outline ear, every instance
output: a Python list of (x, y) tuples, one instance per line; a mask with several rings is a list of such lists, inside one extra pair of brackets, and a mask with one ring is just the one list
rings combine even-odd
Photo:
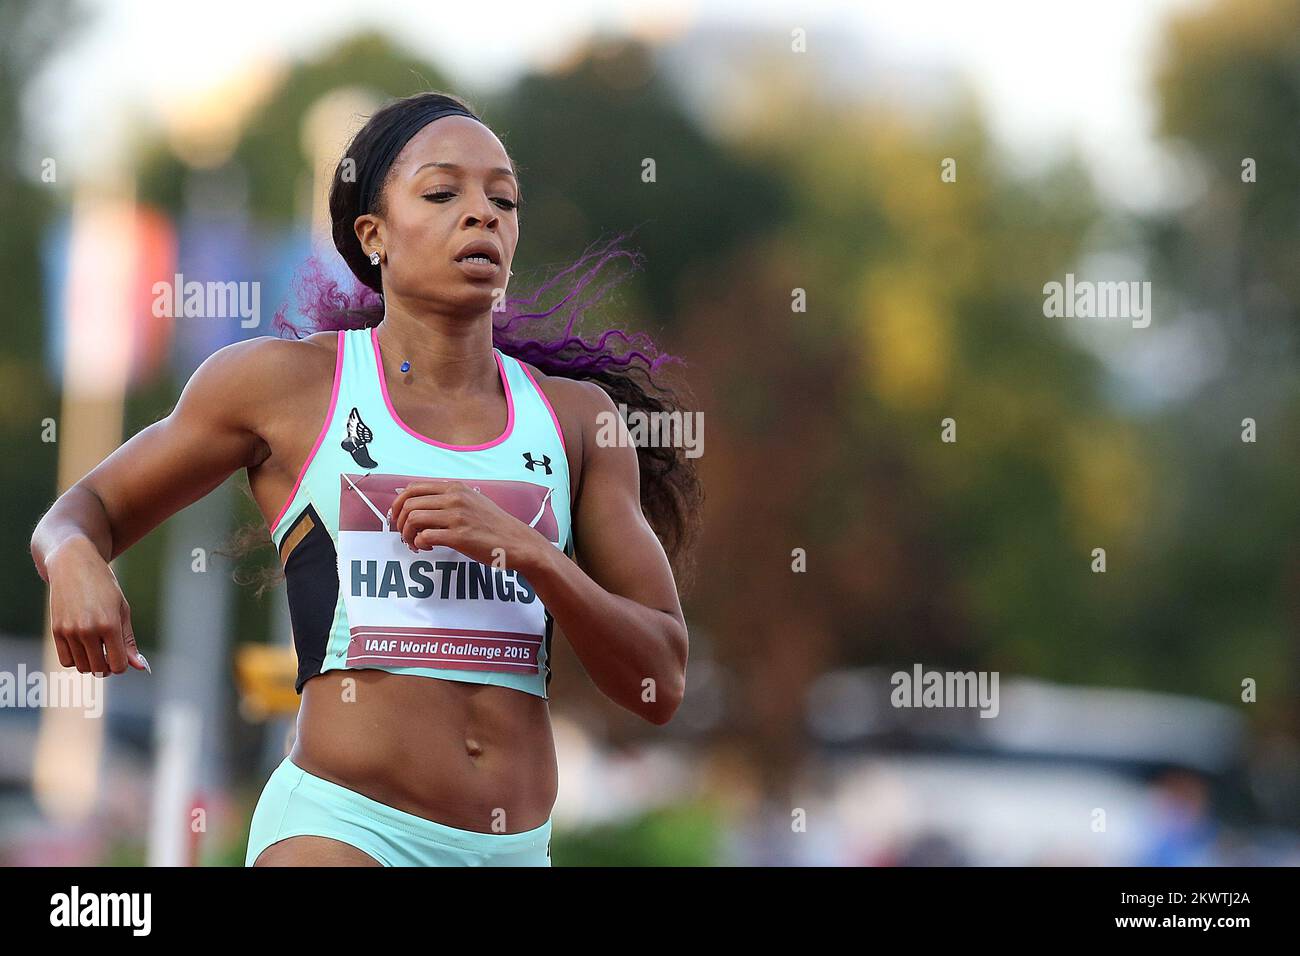
[(363, 251), (367, 256), (374, 251), (380, 251), (384, 248), (383, 225), (382, 220), (372, 214), (365, 214), (354, 220), (354, 231), (359, 241)]

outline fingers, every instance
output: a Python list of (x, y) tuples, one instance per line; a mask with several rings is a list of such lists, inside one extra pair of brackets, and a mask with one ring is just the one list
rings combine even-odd
[(85, 622), (63, 629), (62, 635), (71, 653), (76, 669), (82, 673), (107, 674), (109, 669), (103, 653), (103, 636), (109, 629), (106, 625), (90, 622)]
[(90, 673), (90, 665), (88, 657), (80, 640), (70, 635), (67, 639), (68, 646), (73, 659), (73, 664), (80, 673)]
[(152, 673), (148, 662), (138, 649), (131, 619), (131, 613), (128, 603), (123, 598), (122, 605), (122, 626), (123, 644), (127, 663), (137, 669)]
[(151, 667), (143, 654), (139, 652), (133, 631), (129, 631), (124, 637), (124, 642), (126, 650), (127, 660), (130, 666), (147, 673), (151, 674)]
[(438, 529), (449, 529), (459, 526), (463, 516), (456, 512), (445, 510), (431, 510), (423, 509), (411, 511), (403, 523), (398, 529), (404, 543), (411, 545), (415, 544), (418, 536), (423, 530)]
[(129, 624), (129, 608), (119, 622), (87, 620), (74, 624), (60, 624), (53, 627), (53, 637), (60, 664), (65, 667), (74, 667), (78, 671), (104, 677), (125, 672), (130, 664), (146, 671), (148, 666), (136, 648), (134, 635)]
[(93, 571), (108, 570), (108, 576), (102, 577), (69, 567), (66, 574), (60, 573), (50, 583), (49, 607), (51, 636), (61, 666), (102, 677), (124, 673), (131, 665), (148, 671), (148, 665), (137, 649), (131, 621), (131, 612), (111, 567), (101, 561)]
[(418, 550), (426, 550), (441, 546), (455, 547), (457, 542), (452, 532), (447, 529), (440, 529), (426, 528), (417, 533), (413, 541), (413, 547)]
[(112, 639), (113, 625), (107, 622), (93, 621), (77, 628), (73, 636), (73, 651), (78, 663), (78, 671), (100, 675), (106, 675), (109, 670), (103, 651), (103, 641)]
[(99, 642), (92, 642), (84, 645), (86, 650), (90, 666), (90, 673), (103, 677), (111, 672), (105, 656), (103, 644)]
[(405, 486), (397, 495), (390, 507), (390, 512), (394, 517), (398, 515), (409, 499), (416, 496), (437, 494), (445, 490), (447, 486), (455, 484), (454, 480), (444, 479), (421, 479), (412, 482)]
[(72, 664), (80, 673), (89, 673), (90, 667), (87, 656), (79, 640), (69, 638), (67, 641), (69, 652), (73, 659)]
[(55, 633), (54, 641), (58, 658), (62, 667), (73, 667), (75, 664), (75, 660), (66, 638)]
[(409, 498), (399, 505), (396, 501), (390, 514), (390, 527), (399, 532), (403, 532), (405, 526), (411, 515), (420, 511), (427, 512), (433, 509), (435, 502), (432, 496), (422, 496)]
[[(470, 490), (463, 486), (436, 493), (410, 497), (399, 505), (395, 502), (390, 521), (390, 527), (400, 532), (404, 540), (409, 542), (408, 527), (415, 522), (417, 527), (428, 526), (447, 526), (437, 522), (447, 520), (441, 517), (451, 511), (462, 508), (469, 502)], [(418, 524), (422, 520), (425, 524)]]
[(124, 673), (127, 668), (127, 656), (123, 631), (128, 626), (124, 617), (117, 629), (104, 640), (104, 647), (108, 666), (112, 673), (117, 674)]

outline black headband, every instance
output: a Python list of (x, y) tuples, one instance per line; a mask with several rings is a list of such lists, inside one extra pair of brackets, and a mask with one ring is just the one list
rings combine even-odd
[(431, 122), (449, 115), (461, 115), (478, 120), (475, 115), (463, 107), (435, 102), (409, 112), (397, 123), (382, 133), (369, 154), (369, 160), (359, 172), (359, 193), (360, 199), (359, 214), (369, 213), (389, 170), (404, 146), (417, 133)]

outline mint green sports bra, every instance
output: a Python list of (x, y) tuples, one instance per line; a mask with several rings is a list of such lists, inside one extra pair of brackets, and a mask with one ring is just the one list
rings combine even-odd
[(400, 420), (389, 397), (375, 328), (340, 331), (332, 395), (326, 419), (288, 499), (269, 530), (283, 562), (298, 666), (296, 690), (317, 674), (339, 669), (373, 669), (470, 683), (499, 685), (547, 698), (552, 617), (531, 585), (516, 571), (484, 565), (446, 546), (412, 553), (388, 524), (386, 512), (402, 488), (416, 478), (448, 478), (467, 482), (507, 511), (545, 535), (558, 549), (572, 555), (569, 472), (562, 431), (551, 405), (525, 365), (493, 348), (509, 411), (503, 434), (481, 445), (455, 447), (420, 434)]

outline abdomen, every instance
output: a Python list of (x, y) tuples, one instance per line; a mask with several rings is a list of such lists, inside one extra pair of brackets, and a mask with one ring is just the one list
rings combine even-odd
[(291, 759), (305, 770), (394, 807), (452, 827), (483, 832), (517, 832), (541, 826), (549, 818), (557, 793), (557, 764), (546, 699), (512, 689), (365, 670), (327, 671), (305, 683), (298, 720), (298, 733)]

